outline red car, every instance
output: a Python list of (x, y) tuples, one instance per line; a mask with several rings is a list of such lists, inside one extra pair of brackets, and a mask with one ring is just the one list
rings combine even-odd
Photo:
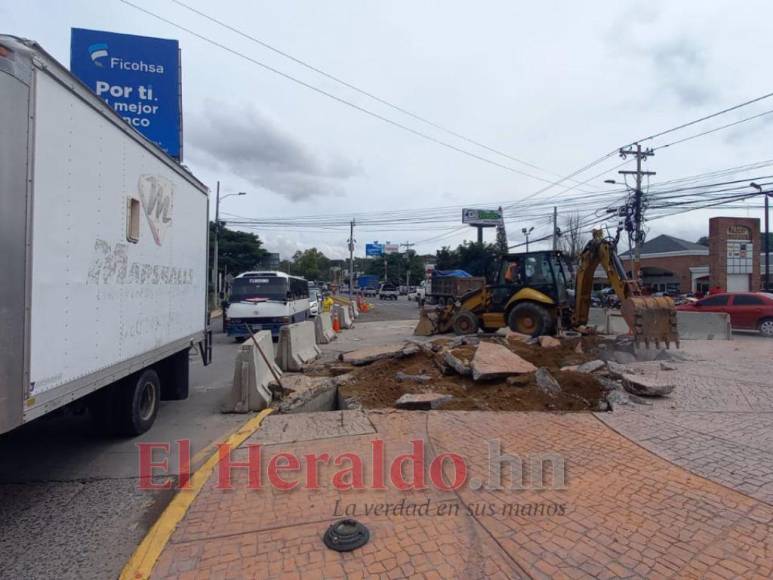
[(724, 293), (712, 295), (695, 302), (680, 305), (675, 308), (680, 311), (707, 312), (723, 312), (730, 314), (731, 324), (734, 329), (740, 329), (759, 330), (764, 336), (773, 337), (773, 294), (761, 292), (750, 292), (746, 293)]

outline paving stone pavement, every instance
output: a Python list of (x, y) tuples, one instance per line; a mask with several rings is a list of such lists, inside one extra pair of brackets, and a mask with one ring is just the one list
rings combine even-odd
[[(153, 578), (265, 577), (269, 578), (402, 577), (447, 578), (714, 577), (770, 577), (773, 573), (773, 506), (702, 477), (661, 458), (608, 428), (592, 414), (449, 412), (347, 411), (326, 414), (315, 437), (314, 415), (270, 416), (248, 443), (261, 443), (263, 486), (248, 490), (248, 473), (243, 469), (233, 471), (233, 490), (217, 489), (215, 473), (178, 527), (154, 570)], [(389, 481), (384, 489), (338, 490), (330, 483), (333, 475), (363, 458), (366, 484), (373, 479), (371, 458), (373, 440), (383, 440), (387, 467), (398, 455), (412, 451), (412, 440), (423, 442), (426, 464), (445, 453), (458, 453), (468, 470), (467, 484), (454, 491), (428, 485), (423, 489), (400, 491)], [(281, 491), (265, 484), (265, 467), (271, 455), (289, 451), (297, 456), (329, 454), (331, 458), (354, 454), (336, 464), (317, 463), (318, 486)], [(320, 540), (326, 527), (346, 512), (370, 527), (371, 542), (353, 552), (339, 553), (326, 549)], [(308, 479), (308, 463), (300, 469), (283, 473), (287, 481)], [(426, 508), (425, 512), (390, 508), (374, 512), (376, 506), (401, 505)], [(243, 447), (234, 452), (233, 461), (246, 461), (249, 451)], [(489, 454), (494, 446), (507, 455), (492, 463)], [(497, 479), (491, 465), (501, 466), (501, 481)], [(446, 477), (454, 476), (446, 460)], [(513, 467), (523, 467), (522, 479)], [(535, 457), (548, 462), (530, 464)], [(521, 489), (511, 488), (520, 479)]]
[(682, 341), (682, 349), (691, 360), (673, 364), (675, 371), (660, 371), (657, 362), (637, 365), (650, 371), (676, 377), (677, 389), (668, 397), (653, 400), (653, 406), (620, 407), (612, 413), (598, 413), (598, 417), (615, 430), (664, 458), (693, 472), (773, 505), (773, 341), (751, 336), (736, 336), (733, 341)]

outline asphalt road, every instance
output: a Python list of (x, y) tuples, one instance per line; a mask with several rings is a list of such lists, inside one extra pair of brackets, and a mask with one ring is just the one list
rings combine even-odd
[(400, 296), (397, 301), (387, 300), (380, 300), (376, 297), (369, 297), (368, 302), (374, 305), (374, 309), (366, 313), (362, 314), (358, 320), (365, 322), (404, 320), (418, 320), (418, 306), (417, 302), (408, 300), (406, 296)]
[[(179, 439), (190, 439), (193, 459), (206, 458), (209, 444), (222, 440), (248, 418), (244, 415), (222, 415), (218, 406), (231, 381), (236, 344), (222, 334), (216, 334), (211, 366), (203, 367), (199, 358), (192, 358), (190, 397), (184, 401), (163, 402), (154, 427), (143, 436), (131, 439), (106, 438), (95, 431), (87, 417), (62, 415), (45, 417), (0, 437), (0, 578), (115, 578), (147, 531), (174, 493), (138, 490), (138, 442), (173, 442)], [(171, 457), (171, 470), (176, 474), (176, 457)]]
[[(185, 401), (163, 402), (154, 427), (143, 436), (131, 439), (107, 438), (94, 430), (87, 416), (59, 415), (47, 416), (0, 437), (0, 578), (115, 578), (135, 548), (173, 495), (173, 491), (143, 491), (138, 488), (139, 475), (137, 442), (161, 442), (173, 444), (176, 440), (189, 439), (194, 461), (207, 459), (213, 443), (222, 440), (246, 420), (247, 415), (224, 415), (219, 412), (220, 403), (232, 380), (234, 354), (238, 345), (220, 333), (214, 335), (213, 364), (204, 368), (197, 355), (191, 358), (191, 396)], [(397, 301), (370, 300), (376, 307), (358, 318), (358, 323), (418, 319), (418, 305), (401, 296)], [(171, 474), (177, 474), (176, 455), (169, 456)], [(345, 350), (356, 348), (362, 343), (353, 342)], [(219, 331), (220, 321), (214, 320), (214, 328)]]

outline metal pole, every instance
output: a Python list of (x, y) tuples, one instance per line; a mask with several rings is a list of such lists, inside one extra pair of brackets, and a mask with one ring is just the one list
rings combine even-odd
[(213, 267), (212, 276), (216, 300), (219, 300), (220, 296), (219, 291), (219, 277), (218, 273), (219, 263), (219, 233), (220, 229), (219, 216), (220, 190), (220, 182), (217, 180), (216, 191), (215, 236), (214, 245)]
[(477, 228), (477, 243), (482, 245), (483, 241), (483, 228), (479, 226)]
[(354, 263), (353, 259), (354, 245), (353, 231), (354, 231), (355, 220), (353, 218), (350, 223), (349, 254), (350, 252), (349, 262), (350, 260), (349, 269), (349, 296), (352, 297), (353, 293), (354, 285), (353, 287), (354, 279)]
[(636, 235), (635, 236), (635, 245), (633, 271), (633, 278), (638, 284), (640, 279), (640, 266), (641, 244), (641, 210), (642, 194), (641, 185), (642, 181), (641, 164), (642, 157), (641, 154), (641, 145), (637, 143), (637, 151), (636, 155), (637, 161), (635, 198), (635, 211), (634, 215)]
[(764, 242), (765, 260), (765, 288), (766, 292), (771, 291), (770, 282), (770, 243), (769, 220), (769, 201), (770, 193), (765, 193), (765, 209), (764, 207), (765, 214), (764, 222), (765, 226), (765, 238)]
[(529, 234), (528, 232), (525, 234), (526, 238), (526, 251), (528, 254), (529, 250)]

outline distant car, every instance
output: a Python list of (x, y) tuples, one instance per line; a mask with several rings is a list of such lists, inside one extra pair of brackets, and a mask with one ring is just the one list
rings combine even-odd
[(398, 300), (399, 295), (399, 291), (394, 285), (390, 284), (382, 284), (378, 292), (379, 299), (384, 300)]
[(677, 311), (700, 312), (724, 312), (730, 315), (731, 324), (734, 329), (759, 330), (761, 334), (773, 338), (773, 293), (749, 292), (747, 293), (727, 293), (715, 294), (694, 302), (683, 304), (676, 307)]
[(319, 290), (316, 288), (309, 288), (309, 296), (310, 316), (315, 317), (319, 314), (321, 307), (321, 298)]

